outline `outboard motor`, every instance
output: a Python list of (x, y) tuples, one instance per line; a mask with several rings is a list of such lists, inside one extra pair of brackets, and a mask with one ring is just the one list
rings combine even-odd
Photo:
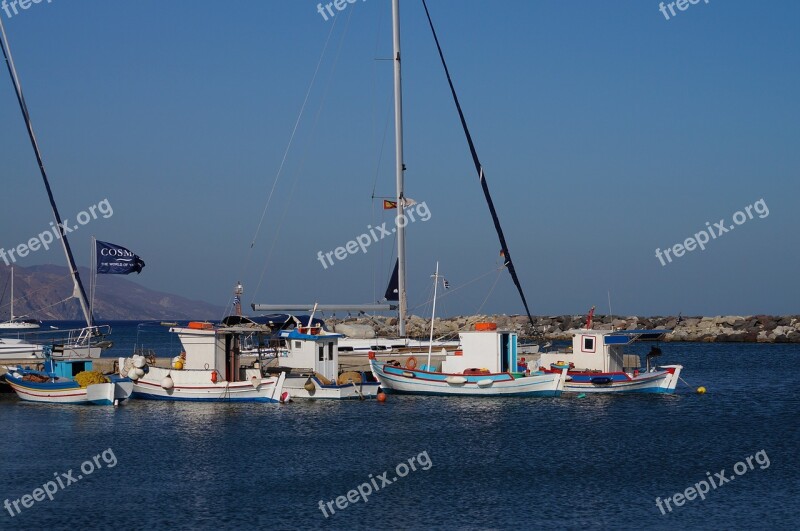
[(658, 347), (654, 346), (646, 356), (646, 370), (649, 372), (651, 369), (651, 358), (655, 358), (661, 356), (663, 351)]

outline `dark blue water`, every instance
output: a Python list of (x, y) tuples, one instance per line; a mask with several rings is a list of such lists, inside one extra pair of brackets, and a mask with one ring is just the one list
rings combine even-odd
[[(81, 464), (99, 455), (90, 474), (25, 509), (13, 517), (0, 507), (0, 529), (76, 529), (80, 528), (169, 529), (377, 529), (645, 528), (796, 529), (800, 524), (798, 457), (800, 402), (791, 373), (800, 358), (800, 348), (791, 345), (663, 344), (663, 363), (682, 363), (686, 381), (709, 388), (702, 397), (682, 384), (675, 396), (598, 396), (552, 399), (469, 399), (390, 397), (387, 402), (298, 403), (282, 406), (255, 404), (192, 404), (132, 401), (119, 408), (52, 406), (20, 403), (14, 396), (1, 395), (0, 501), (20, 499), (54, 478), (54, 472), (81, 475)], [(760, 452), (760, 460), (735, 479), (663, 515), (655, 503), (724, 470), (725, 476), (734, 476), (734, 464)], [(340, 510), (335, 499), (364, 484), (382, 486), (381, 474), (391, 483)], [(115, 325), (117, 355), (127, 355), (137, 335), (135, 326)], [(326, 518), (318, 505), (331, 500), (335, 513)], [(170, 348), (170, 336), (163, 329), (159, 346)], [(413, 457), (416, 470), (407, 469), (397, 466)]]

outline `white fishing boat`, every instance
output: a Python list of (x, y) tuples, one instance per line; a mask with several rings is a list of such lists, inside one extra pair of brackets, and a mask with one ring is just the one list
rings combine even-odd
[(417, 367), (415, 358), (409, 358), (405, 366), (397, 362), (377, 360), (374, 354), (370, 354), (370, 363), (373, 372), (381, 384), (381, 389), (387, 393), (422, 395), (504, 397), (524, 396), (531, 397), (558, 397), (563, 392), (566, 379), (566, 370), (556, 373), (549, 373), (537, 371), (518, 372), (517, 334), (512, 331), (497, 330), (487, 326), (485, 330), (459, 333), (460, 349), (450, 354), (446, 354), (440, 366), (434, 362)]
[(568, 370), (565, 391), (577, 393), (649, 393), (670, 394), (675, 392), (683, 367), (677, 364), (656, 366), (652, 360), (662, 354), (660, 348), (654, 346), (646, 356), (646, 365), (642, 367), (640, 356), (633, 354), (626, 354), (622, 348), (637, 341), (658, 339), (671, 330), (645, 330), (603, 331), (590, 329), (591, 318), (587, 328), (575, 331), (571, 348), (540, 353), (538, 360), (531, 360), (532, 368), (548, 372)]
[(302, 327), (290, 330), (283, 330), (278, 333), (278, 338), (284, 341), (285, 357), (277, 358), (281, 368), (290, 368), (284, 386), (293, 398), (312, 399), (363, 399), (376, 397), (380, 384), (370, 372), (340, 370), (339, 357), (337, 343), (341, 335), (327, 332), (320, 325), (308, 327)]
[(257, 361), (250, 367), (241, 366), (238, 348), (239, 336), (245, 331), (239, 327), (217, 326), (210, 323), (191, 322), (185, 327), (171, 327), (170, 332), (178, 335), (184, 351), (169, 367), (159, 367), (148, 363), (142, 355), (119, 359), (120, 374), (133, 380), (133, 397), (154, 400), (203, 401), (279, 402), (288, 400), (289, 396), (284, 394), (285, 373), (263, 376)]
[(267, 375), (285, 374), (284, 388), (293, 399), (334, 400), (375, 398), (380, 385), (371, 372), (343, 369), (340, 365), (338, 343), (343, 335), (327, 332), (322, 321), (314, 318), (316, 307), (312, 309), (311, 315), (299, 317), (281, 314), (261, 317), (255, 320), (241, 315), (241, 298), (244, 289), (239, 282), (234, 291), (234, 308), (236, 314), (223, 319), (223, 325), (246, 331), (239, 336), (239, 352), (241, 357), (256, 356), (253, 368), (259, 368)]

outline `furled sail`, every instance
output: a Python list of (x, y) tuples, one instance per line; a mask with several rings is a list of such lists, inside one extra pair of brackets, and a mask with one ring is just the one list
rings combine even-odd
[(386, 291), (384, 297), (388, 301), (399, 301), (399, 284), (398, 280), (399, 266), (399, 259), (396, 262)]
[(511, 257), (489, 190), (484, 171), (479, 159), (452, 81), (429, 11), (425, 0), (422, 1), (433, 36), (460, 119), (485, 198), (487, 202), (501, 246), (501, 255), (504, 256), (505, 264), (520, 295), (531, 325), (535, 327), (528, 305)]

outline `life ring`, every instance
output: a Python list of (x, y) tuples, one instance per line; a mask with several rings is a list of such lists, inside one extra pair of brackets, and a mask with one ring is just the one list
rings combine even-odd
[(408, 369), (412, 370), (416, 368), (417, 366), (417, 361), (415, 357), (411, 355), (406, 361), (405, 367)]

